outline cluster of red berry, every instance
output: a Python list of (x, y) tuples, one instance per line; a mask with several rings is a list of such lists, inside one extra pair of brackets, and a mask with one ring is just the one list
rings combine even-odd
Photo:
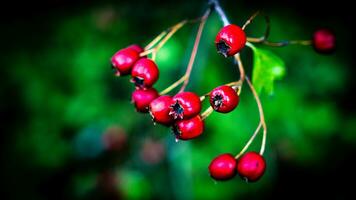
[[(201, 135), (204, 130), (204, 120), (207, 115), (201, 114), (202, 102), (208, 95), (211, 109), (221, 113), (227, 113), (235, 109), (239, 102), (239, 92), (241, 85), (245, 78), (241, 68), (241, 76), (239, 81), (217, 87), (204, 96), (200, 97), (196, 94), (192, 92), (188, 92), (183, 89), (173, 96), (167, 95), (163, 91), (160, 95), (153, 86), (159, 77), (159, 70), (153, 58), (149, 59), (146, 55), (154, 50), (150, 45), (144, 49), (137, 45), (132, 45), (120, 50), (112, 56), (111, 62), (117, 76), (121, 76), (131, 74), (131, 80), (135, 85), (136, 90), (132, 94), (132, 100), (138, 112), (146, 113), (150, 113), (154, 122), (166, 126), (171, 127), (177, 140), (187, 140), (195, 138)], [(241, 153), (235, 157), (228, 153), (222, 154), (213, 159), (209, 166), (209, 170), (211, 177), (217, 180), (226, 180), (235, 176), (236, 172), (247, 181), (253, 182), (258, 180), (264, 173), (266, 166), (263, 156), (264, 144), (260, 153), (252, 152), (245, 153), (246, 148)], [(284, 46), (290, 43), (288, 42), (275, 43), (269, 42), (265, 38), (261, 39), (247, 38), (244, 31), (245, 26), (257, 15), (256, 13), (242, 28), (233, 24), (228, 24), (221, 29), (216, 36), (215, 41), (217, 52), (226, 57), (234, 56), (239, 61), (239, 57), (238, 53), (245, 47), (247, 41), (261, 43), (273, 46)], [(323, 53), (329, 53), (335, 48), (335, 38), (332, 32), (326, 29), (322, 29), (315, 32), (312, 40), (302, 42), (294, 40), (295, 44), (302, 43), (309, 45), (313, 45), (316, 51)], [(184, 21), (174, 27), (179, 28), (187, 21)], [(254, 91), (253, 86), (246, 77), (252, 91)], [(260, 124), (258, 131), (261, 126), (263, 119)], [(207, 17), (201, 19), (205, 21)]]

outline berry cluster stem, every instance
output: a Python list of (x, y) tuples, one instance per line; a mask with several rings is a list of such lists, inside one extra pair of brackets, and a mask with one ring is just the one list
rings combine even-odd
[[(311, 45), (313, 41), (309, 40), (288, 40), (277, 42), (272, 42), (267, 40), (270, 30), (270, 20), (268, 16), (266, 15), (264, 15), (265, 20), (266, 24), (266, 28), (265, 32), (263, 36), (258, 38), (252, 37), (247, 37), (247, 40), (248, 42), (257, 43), (263, 44), (268, 46), (277, 47), (281, 47), (293, 44), (300, 45)], [(242, 27), (243, 30), (250, 24), (259, 13), (259, 11), (258, 11), (252, 15), (245, 23)]]
[(198, 48), (201, 38), (202, 33), (209, 15), (210, 15), (211, 11), (210, 7), (209, 9), (207, 9), (202, 17), (190, 21), (188, 21), (193, 23), (197, 21), (200, 21), (199, 27), (197, 33), (194, 44), (192, 52), (190, 58), (185, 74), (178, 80), (169, 86), (161, 92), (160, 91), (160, 95), (162, 95), (166, 94), (175, 88), (182, 83), (183, 83), (182, 87), (180, 88), (180, 92), (184, 91), (186, 87), (189, 82), (190, 75), (192, 70), (193, 66), (196, 56)]
[(244, 147), (235, 157), (236, 160), (244, 154), (251, 144), (257, 135), (260, 130), (260, 129), (262, 125), (262, 123), (260, 122), (254, 133), (250, 138), (247, 143), (246, 143)]
[(202, 33), (208, 17), (211, 11), (209, 8), (202, 17), (202, 19), (199, 25), (193, 48), (190, 59), (188, 64), (187, 69), (184, 76), (185, 78), (185, 79), (181, 88), (179, 92), (185, 91), (184, 90), (189, 82), (189, 80), (192, 69), (194, 63), (198, 48), (201, 38)]
[[(246, 80), (253, 95), (257, 104), (259, 112), (260, 118), (260, 122), (256, 130), (248, 142), (238, 155), (237, 154), (235, 158), (237, 158), (241, 156), (247, 149), (255, 138), (259, 131), (262, 125), (263, 129), (263, 137), (260, 152), (261, 156), (264, 153), (265, 147), (266, 142), (267, 128), (264, 117), (263, 108), (259, 97), (253, 85), (250, 81), (248, 77), (246, 76), (244, 68), (239, 53), (238, 53), (234, 55), (235, 60), (238, 66), (238, 69), (240, 73), (240, 78), (238, 82), (241, 82), (240, 88), (242, 85), (242, 83)], [(226, 16), (223, 10), (220, 6), (218, 2), (218, 0), (213, 0), (210, 2), (212, 2), (215, 7), (214, 7), (224, 24), (224, 26), (227, 25), (228, 21)], [(247, 20), (243, 26), (243, 29), (246, 28), (259, 13), (260, 12), (256, 12)], [(262, 41), (266, 41), (266, 39), (269, 33), (269, 19), (265, 18), (268, 23), (267, 24), (267, 29), (265, 33), (265, 36), (262, 37)], [(208, 109), (202, 114), (202, 118), (206, 118), (209, 114), (210, 110)], [(241, 87), (238, 92), (240, 93), (241, 91)]]
[(242, 31), (243, 30), (253, 21), (255, 17), (257, 17), (260, 12), (261, 11), (258, 11), (254, 13), (245, 23), (242, 27)]
[(214, 110), (213, 107), (209, 106), (201, 115), (202, 120), (204, 120), (212, 113), (213, 113)]
[(260, 43), (268, 46), (277, 47), (281, 47), (289, 45), (305, 45), (307, 46), (312, 44), (312, 41), (310, 40), (287, 40), (278, 42), (274, 42), (268, 41), (264, 39), (261, 40), (261, 38), (252, 38), (248, 37), (247, 40), (249, 42), (256, 43)]
[(260, 152), (261, 155), (263, 155), (265, 149), (266, 139), (267, 132), (267, 128), (264, 116), (263, 108), (259, 97), (253, 85), (250, 81), (248, 77), (246, 75), (246, 81), (248, 84), (250, 88), (251, 92), (252, 92), (257, 104), (259, 112), (260, 118), (260, 123), (262, 124), (263, 130), (263, 137)]
[(238, 70), (240, 73), (240, 80), (238, 81), (241, 81), (241, 86), (245, 79), (246, 74), (245, 76), (245, 71), (241, 60), (240, 53), (238, 53), (234, 55), (234, 57), (237, 63), (238, 69)]
[[(145, 47), (145, 51), (140, 54), (141, 57), (150, 54), (156, 54), (171, 37), (181, 28), (188, 22), (187, 20), (183, 20), (177, 24), (165, 31), (164, 31), (161, 33), (152, 41)], [(153, 47), (154, 46), (156, 47)]]

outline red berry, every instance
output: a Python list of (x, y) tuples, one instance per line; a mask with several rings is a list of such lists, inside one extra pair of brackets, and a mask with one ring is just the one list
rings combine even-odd
[(263, 175), (265, 171), (266, 165), (264, 158), (259, 154), (255, 152), (249, 152), (245, 154), (237, 161), (237, 171), (241, 177), (242, 177), (247, 181), (253, 182), (258, 180)]
[(322, 29), (315, 31), (313, 37), (313, 45), (315, 50), (320, 53), (331, 53), (335, 48), (335, 43), (336, 45), (335, 39), (336, 41), (335, 36), (333, 32), (327, 29)]
[(211, 91), (210, 96), (210, 104), (216, 112), (227, 113), (235, 109), (239, 102), (239, 97), (236, 92), (233, 88), (229, 86), (224, 85), (216, 88)]
[(159, 96), (158, 92), (153, 88), (150, 88), (146, 89), (139, 89), (135, 90), (132, 94), (132, 101), (135, 105), (137, 111), (140, 112), (148, 112), (148, 108), (150, 103)]
[(179, 118), (180, 119), (187, 119), (195, 116), (199, 114), (201, 110), (201, 104), (200, 97), (194, 93), (190, 92), (180, 92), (173, 97), (174, 104), (171, 105), (172, 110), (169, 114), (175, 119)]
[(116, 76), (120, 76), (130, 74), (132, 68), (134, 64), (139, 58), (139, 53), (136, 51), (130, 48), (126, 48), (120, 50), (113, 55), (111, 59), (112, 67), (116, 70), (115, 74)]
[(218, 156), (212, 160), (209, 166), (209, 170), (211, 177), (217, 180), (226, 180), (232, 178), (236, 175), (236, 161), (232, 154), (225, 153), (227, 154), (222, 154)]
[(143, 52), (144, 50), (142, 47), (136, 44), (133, 44), (129, 46), (126, 48), (130, 48), (134, 50), (139, 53)]
[(173, 102), (172, 97), (171, 97), (167, 95), (163, 95), (165, 96), (161, 96), (152, 101), (149, 105), (149, 111), (153, 119), (153, 121), (164, 125), (169, 125), (173, 123), (173, 119), (172, 118), (169, 114), (171, 110), (170, 106), (174, 103)]
[(132, 69), (131, 76), (132, 74), (132, 80), (138, 88), (148, 88), (150, 87), (158, 80), (159, 76), (159, 71), (157, 65), (151, 60), (147, 58), (140, 58), (134, 65)]
[(218, 53), (219, 53), (226, 57), (235, 55), (237, 53), (245, 46), (246, 42), (246, 37), (245, 33), (240, 27), (236, 25), (231, 24), (222, 28), (218, 33), (216, 37), (215, 42), (217, 49)]
[(187, 140), (195, 138), (199, 136), (203, 133), (204, 129), (204, 123), (199, 115), (196, 116), (192, 118), (178, 121), (173, 125), (172, 130), (176, 137), (176, 139)]

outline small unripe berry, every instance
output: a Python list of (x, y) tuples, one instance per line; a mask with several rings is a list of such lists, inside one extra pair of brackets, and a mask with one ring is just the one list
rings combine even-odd
[(151, 60), (147, 58), (140, 58), (134, 65), (132, 69), (131, 76), (132, 74), (132, 82), (135, 83), (136, 87), (141, 88), (148, 88), (150, 87), (158, 80), (159, 76), (159, 71), (157, 66), (154, 61)]
[(216, 180), (227, 180), (233, 178), (236, 174), (236, 161), (232, 154), (225, 153), (227, 154), (222, 154), (218, 156), (212, 160), (209, 166), (209, 172), (212, 178), (213, 178)]
[(239, 26), (232, 24), (231, 24), (222, 28), (218, 33), (215, 39), (215, 42), (218, 53), (222, 54), (225, 57), (232, 56), (239, 52), (245, 46), (246, 42), (246, 37), (245, 33)]
[(139, 89), (135, 90), (132, 94), (132, 101), (135, 105), (137, 111), (145, 113), (148, 112), (148, 108), (150, 103), (159, 96), (158, 92), (153, 88), (150, 88), (146, 89)]
[(236, 92), (233, 88), (229, 86), (224, 85), (216, 88), (211, 91), (209, 100), (211, 105), (215, 111), (223, 113), (227, 113), (235, 109), (239, 102), (239, 97)]
[(254, 182), (260, 179), (263, 175), (265, 171), (266, 165), (264, 158), (259, 154), (255, 152), (248, 152), (238, 159), (237, 164), (237, 171), (239, 175), (247, 181), (250, 182)]
[(335, 36), (333, 32), (327, 29), (321, 29), (314, 32), (312, 42), (313, 40), (313, 46), (316, 51), (320, 53), (330, 53), (334, 51), (336, 42)]
[(175, 123), (172, 128), (173, 132), (175, 135), (176, 139), (187, 140), (195, 138), (199, 136), (203, 133), (204, 129), (204, 123), (200, 116), (198, 115), (194, 117), (193, 118), (181, 120), (176, 122)]

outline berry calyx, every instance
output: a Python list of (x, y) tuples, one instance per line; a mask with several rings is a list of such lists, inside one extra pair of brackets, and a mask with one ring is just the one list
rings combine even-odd
[(237, 161), (237, 171), (239, 175), (247, 181), (249, 182), (253, 182), (258, 180), (261, 178), (265, 171), (266, 165), (264, 158), (259, 154), (255, 152), (249, 152), (245, 154)]
[(164, 125), (170, 125), (173, 123), (173, 119), (172, 118), (169, 114), (171, 110), (170, 106), (173, 104), (173, 101), (171, 96), (165, 95), (163, 96), (161, 96), (153, 100), (149, 105), (149, 113), (151, 114), (153, 121)]
[(201, 104), (200, 97), (194, 93), (192, 92), (181, 92), (177, 94), (172, 98), (174, 102), (171, 106), (171, 111), (169, 114), (175, 119), (187, 119), (195, 116), (199, 114), (201, 110)]
[(139, 53), (136, 51), (130, 48), (126, 48), (120, 50), (113, 55), (111, 59), (112, 68), (115, 70), (115, 74), (116, 76), (120, 76), (130, 74), (132, 68), (134, 64), (139, 58)]
[(216, 88), (211, 91), (209, 100), (211, 105), (215, 111), (223, 113), (227, 113), (235, 109), (239, 102), (239, 97), (236, 92), (233, 88), (229, 86), (224, 85)]
[(150, 88), (146, 89), (139, 89), (135, 90), (132, 94), (132, 101), (135, 105), (137, 111), (145, 113), (148, 112), (148, 108), (150, 103), (159, 96), (158, 92), (153, 88)]
[(203, 133), (204, 129), (204, 123), (200, 116), (198, 115), (192, 118), (178, 121), (174, 124), (172, 128), (173, 132), (175, 135), (176, 139), (187, 140), (195, 138), (199, 136)]
[(313, 39), (312, 40), (314, 49), (318, 52), (321, 53), (330, 53), (334, 51), (336, 45), (336, 41), (335, 36), (333, 32), (327, 29), (320, 29), (316, 31), (315, 31), (313, 35)]
[(222, 28), (218, 33), (215, 39), (215, 42), (218, 53), (222, 54), (225, 57), (232, 56), (239, 52), (245, 45), (246, 43), (246, 35), (244, 31), (238, 26), (233, 24), (231, 24)]
[(208, 169), (209, 169), (210, 176), (216, 180), (227, 180), (233, 178), (236, 174), (236, 161), (232, 154), (225, 153), (227, 154), (222, 154), (213, 159), (210, 164)]
[(159, 71), (157, 65), (151, 60), (147, 58), (140, 58), (134, 65), (132, 69), (131, 76), (132, 74), (132, 79), (131, 81), (139, 88), (148, 88), (150, 87), (158, 80), (159, 76)]

